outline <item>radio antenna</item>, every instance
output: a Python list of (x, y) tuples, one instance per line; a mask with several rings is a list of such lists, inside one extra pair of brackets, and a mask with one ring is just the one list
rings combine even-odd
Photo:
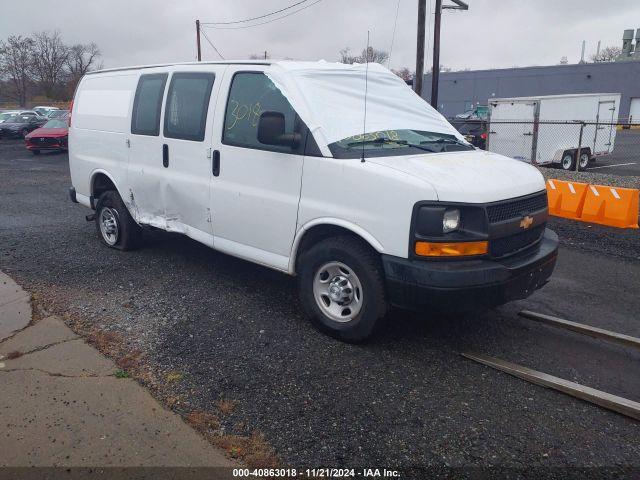
[(367, 46), (365, 52), (366, 65), (365, 70), (365, 83), (364, 106), (363, 133), (362, 138), (362, 150), (361, 163), (365, 162), (365, 140), (366, 128), (367, 106), (368, 77), (369, 51), (370, 32), (367, 30)]

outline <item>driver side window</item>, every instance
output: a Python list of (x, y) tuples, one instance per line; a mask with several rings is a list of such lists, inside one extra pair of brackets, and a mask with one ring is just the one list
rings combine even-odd
[(301, 123), (291, 105), (280, 91), (266, 75), (260, 72), (242, 72), (234, 74), (227, 102), (222, 139), (223, 144), (249, 148), (287, 153), (297, 153), (287, 146), (262, 144), (258, 139), (258, 124), (262, 113), (269, 111), (283, 113), (285, 121), (285, 134), (299, 132)]

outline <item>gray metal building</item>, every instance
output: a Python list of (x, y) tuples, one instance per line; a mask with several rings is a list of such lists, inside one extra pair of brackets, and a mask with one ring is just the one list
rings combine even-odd
[[(640, 121), (640, 61), (618, 61), (605, 63), (593, 63), (486, 70), (450, 72), (440, 74), (438, 110), (449, 118), (479, 105), (486, 105), (492, 97), (498, 98), (579, 93), (622, 93), (618, 121), (627, 122), (632, 111), (634, 123)], [(430, 100), (431, 75), (427, 74), (424, 78), (423, 98)]]

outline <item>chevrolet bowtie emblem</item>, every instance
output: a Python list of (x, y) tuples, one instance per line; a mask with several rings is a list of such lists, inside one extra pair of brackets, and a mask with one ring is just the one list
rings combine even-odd
[(520, 225), (520, 227), (524, 229), (528, 229), (532, 224), (533, 222), (533, 218), (530, 216), (526, 216), (521, 220)]

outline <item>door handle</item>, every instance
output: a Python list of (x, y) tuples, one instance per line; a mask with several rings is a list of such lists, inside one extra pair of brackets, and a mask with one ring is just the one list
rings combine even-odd
[(169, 148), (167, 144), (163, 144), (163, 151), (162, 149), (163, 157), (163, 165), (166, 169), (169, 165)]
[(220, 153), (218, 150), (214, 150), (213, 154), (212, 163), (212, 172), (215, 177), (219, 176), (220, 172)]

